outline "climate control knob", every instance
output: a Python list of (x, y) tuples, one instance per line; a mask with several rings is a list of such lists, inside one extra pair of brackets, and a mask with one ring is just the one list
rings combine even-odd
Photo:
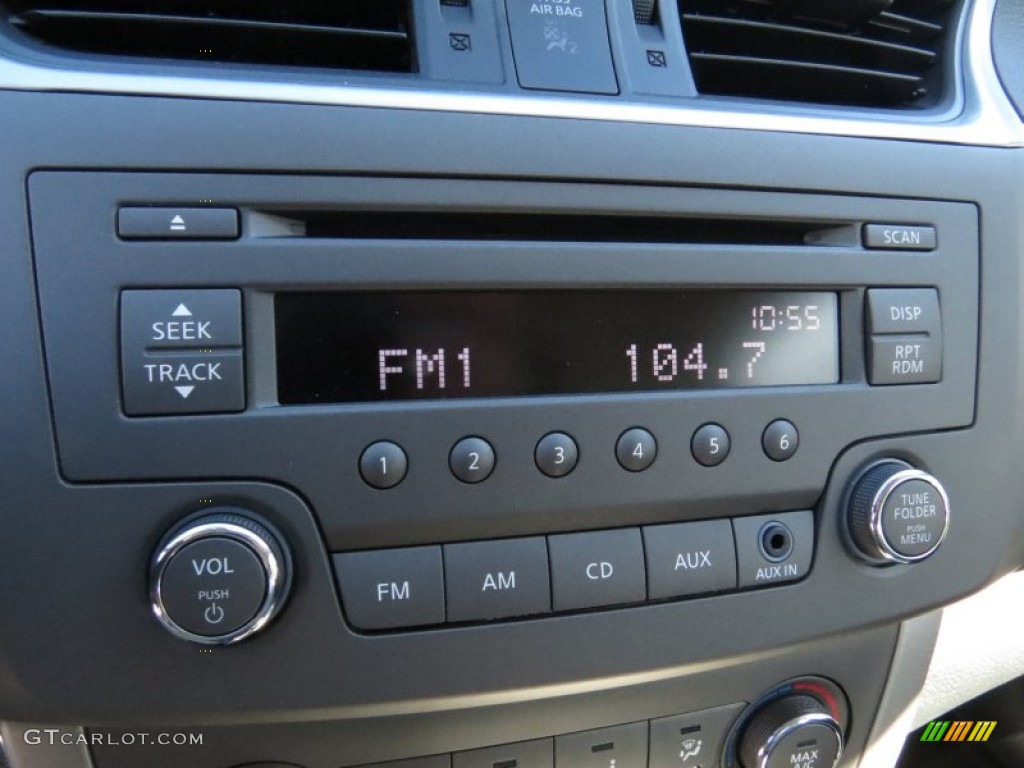
[(840, 759), (844, 744), (843, 729), (823, 703), (811, 695), (792, 694), (775, 699), (765, 704), (746, 721), (738, 741), (738, 758), (742, 768), (793, 768), (797, 766), (812, 766), (816, 768), (833, 768)]
[(870, 466), (854, 481), (848, 502), (848, 520), (851, 539), (862, 557), (872, 563), (913, 563), (926, 559), (938, 549), (948, 532), (950, 511), (949, 499), (943, 486), (936, 478), (901, 461), (887, 460)]
[(290, 557), (282, 541), (270, 526), (239, 510), (221, 509), (189, 519), (166, 535), (158, 547), (151, 564), (150, 585), (151, 607), (157, 619), (166, 629), (179, 638), (203, 644), (224, 645), (238, 642), (262, 630), (280, 610), (286, 600), (290, 584)]

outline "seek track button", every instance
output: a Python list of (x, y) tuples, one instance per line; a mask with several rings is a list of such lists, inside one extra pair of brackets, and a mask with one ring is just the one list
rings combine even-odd
[(127, 415), (161, 415), (242, 411), (245, 406), (245, 398), (242, 350), (225, 350), (216, 352), (163, 355), (142, 353), (125, 360), (123, 373), (124, 407)]
[(123, 291), (121, 299), (121, 334), (122, 348), (127, 352), (144, 349), (201, 349), (217, 347), (237, 347), (242, 345), (241, 294), (237, 289), (191, 289), (187, 290), (141, 290)]

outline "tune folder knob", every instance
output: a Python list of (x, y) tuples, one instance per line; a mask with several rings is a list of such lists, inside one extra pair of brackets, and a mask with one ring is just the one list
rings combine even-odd
[(888, 460), (868, 466), (853, 483), (848, 502), (848, 520), (851, 539), (861, 557), (870, 562), (879, 564), (919, 562), (934, 554), (945, 538), (949, 530), (950, 502), (944, 487), (935, 477), (902, 461)]

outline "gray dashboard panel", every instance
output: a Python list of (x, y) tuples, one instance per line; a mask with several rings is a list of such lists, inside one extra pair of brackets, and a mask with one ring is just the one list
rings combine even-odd
[[(0, 302), (8, 316), (0, 331), (6, 363), (0, 367), (0, 485), (4, 493), (0, 562), (6, 586), (0, 594), (0, 716), (31, 721), (108, 726), (257, 723), (391, 716), (452, 709), (407, 743), (384, 744), (378, 736), (396, 722), (383, 719), (352, 742), (339, 764), (441, 751), (538, 733), (525, 711), (542, 699), (578, 692), (593, 703), (565, 709), (546, 731), (594, 727), (677, 711), (723, 702), (710, 690), (734, 691), (730, 668), (748, 658), (761, 660), (740, 676), (758, 688), (796, 671), (831, 674), (848, 687), (862, 739), (878, 702), (895, 635), (889, 630), (870, 630), (965, 595), (1024, 561), (1020, 515), (1022, 422), (1017, 391), (1022, 373), (1019, 254), (1022, 158), (1018, 151), (766, 133), (397, 111), (49, 94), (1, 93), (0, 113), (12, 116), (0, 162)], [(83, 471), (59, 473), (51, 407), (85, 468), (124, 448), (95, 437), (96, 420), (64, 417), (44, 368), (36, 279), (45, 294), (47, 276), (33, 272), (27, 182), (30, 172), (49, 169), (408, 176), (579, 181), (881, 198), (879, 208), (895, 214), (906, 199), (970, 201), (980, 212), (981, 292), (974, 410), (922, 414), (911, 401), (892, 417), (920, 424), (931, 417), (961, 428), (929, 434), (899, 435), (855, 445), (832, 466), (817, 514), (818, 540), (812, 576), (793, 586), (679, 603), (521, 623), (367, 639), (345, 628), (327, 566), (326, 548), (305, 499), (287, 490), (245, 480), (244, 466), (232, 465), (219, 482), (190, 480), (179, 471), (190, 444), (175, 437), (160, 447), (174, 471), (156, 470), (159, 483), (120, 483), (144, 462), (132, 456), (106, 482)], [(268, 506), (268, 515), (289, 534), (299, 565), (295, 598), (271, 632), (209, 658), (162, 633), (147, 611), (144, 573), (149, 552), (165, 529), (208, 496), (228, 493)], [(944, 479), (956, 508), (949, 539), (936, 557), (914, 568), (874, 570), (851, 559), (840, 534), (839, 507), (846, 481), (862, 463), (886, 454), (911, 459)], [(94, 321), (106, 338), (81, 340), (85, 346), (113, 355), (112, 304)], [(88, 261), (80, 266), (83, 285), (99, 278)], [(853, 653), (845, 655), (839, 633), (853, 630)], [(203, 270), (203, 281), (219, 282), (215, 263)], [(106, 222), (81, 238), (107, 238)], [(772, 654), (791, 645), (795, 662)], [(605, 639), (600, 647), (580, 645), (591, 636)], [(117, 401), (109, 395), (104, 408), (112, 416)]]

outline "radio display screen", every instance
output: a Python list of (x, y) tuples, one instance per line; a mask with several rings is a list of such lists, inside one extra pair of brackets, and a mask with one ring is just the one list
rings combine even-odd
[(459, 398), (620, 393), (828, 384), (839, 382), (838, 296), (831, 292), (719, 290), (686, 291), (638, 290), (535, 291), (408, 291), (278, 294), (275, 298), (278, 400), (283, 404), (350, 403)]

